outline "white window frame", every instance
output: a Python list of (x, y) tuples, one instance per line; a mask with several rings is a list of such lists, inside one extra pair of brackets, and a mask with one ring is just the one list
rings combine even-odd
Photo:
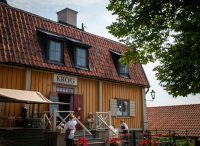
[[(62, 51), (63, 53), (62, 48), (63, 50), (62, 43), (61, 42), (53, 40), (52, 41), (50, 38), (49, 43), (48, 57), (50, 61), (58, 62), (62, 63)], [(53, 50), (54, 49), (58, 49), (55, 47), (56, 48), (51, 48), (51, 43), (55, 43), (56, 44), (54, 45), (59, 44), (60, 48), (59, 47), (60, 51), (54, 50), (54, 54), (53, 52), (54, 56), (54, 59), (51, 58), (51, 53)], [(55, 55), (56, 55), (57, 52), (59, 55), (59, 59), (57, 59)]]
[[(75, 56), (74, 57), (75, 61), (74, 59), (75, 63), (75, 67), (78, 68), (84, 69), (88, 70), (89, 68), (89, 60), (88, 56), (89, 58), (88, 50), (89, 49), (77, 46), (75, 50), (75, 55), (74, 53)], [(85, 55), (86, 56), (78, 56), (78, 49), (82, 51), (80, 52), (84, 51)], [(80, 63), (79, 65), (78, 61), (81, 60), (81, 65)], [(83, 63), (84, 61), (84, 64), (82, 64)]]
[(119, 67), (118, 71), (119, 69), (119, 74), (120, 76), (129, 77), (129, 66), (127, 66), (119, 62)]

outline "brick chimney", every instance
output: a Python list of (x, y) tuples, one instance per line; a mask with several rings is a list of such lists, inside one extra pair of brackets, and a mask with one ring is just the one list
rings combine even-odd
[(57, 12), (58, 18), (58, 22), (70, 24), (71, 25), (77, 27), (77, 14), (78, 12), (68, 8), (66, 8), (62, 10)]

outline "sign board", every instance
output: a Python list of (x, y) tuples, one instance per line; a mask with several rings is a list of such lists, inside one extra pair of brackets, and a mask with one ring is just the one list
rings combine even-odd
[[(50, 95), (50, 100), (53, 102), (59, 102), (59, 98), (57, 94), (58, 93), (52, 92)], [(57, 104), (49, 104), (49, 110), (51, 115), (54, 108), (58, 110), (59, 112), (59, 105)]]
[(70, 85), (75, 85), (76, 87), (77, 83), (77, 78), (75, 77), (67, 76), (56, 74), (54, 74), (54, 83), (58, 83)]

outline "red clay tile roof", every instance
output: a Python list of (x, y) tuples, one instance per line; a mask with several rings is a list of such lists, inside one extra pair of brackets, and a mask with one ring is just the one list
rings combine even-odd
[(187, 133), (183, 132), (183, 131), (187, 129), (188, 131), (188, 136), (200, 136), (200, 104), (193, 104), (189, 105), (183, 105), (169, 106), (151, 107), (147, 107), (147, 116), (148, 130), (171, 130), (175, 130), (178, 135), (186, 136), (184, 135)]
[[(123, 44), (101, 37), (92, 34), (66, 25), (55, 22), (50, 20), (22, 10), (14, 8), (8, 5), (0, 3), (0, 63), (7, 64), (11, 64), (23, 66), (31, 68), (35, 68), (39, 69), (48, 70), (55, 72), (65, 73), (103, 79), (113, 81), (122, 82), (142, 86), (149, 87), (149, 84), (142, 67), (140, 64), (130, 64), (130, 78), (124, 78), (119, 76), (114, 65), (109, 49), (114, 50), (118, 52), (123, 52), (125, 48)], [(89, 59), (90, 71), (78, 69), (73, 68), (71, 62), (70, 57), (67, 50), (64, 51), (65, 62), (66, 66), (61, 66), (44, 62), (41, 49), (36, 34), (36, 28), (40, 28), (51, 32), (60, 34), (74, 39), (81, 40), (83, 43), (93, 47), (89, 51)]]

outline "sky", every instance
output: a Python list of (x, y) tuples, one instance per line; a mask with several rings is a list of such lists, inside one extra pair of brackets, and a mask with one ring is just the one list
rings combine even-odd
[[(56, 12), (57, 12), (65, 8), (69, 8), (74, 10), (78, 12), (77, 17), (77, 27), (81, 28), (82, 22), (85, 27), (85, 31), (116, 41), (118, 41), (118, 39), (111, 35), (105, 27), (108, 26), (113, 22), (114, 22), (117, 17), (112, 15), (112, 12), (108, 11), (106, 8), (110, 0), (41, 0), (7, 0), (7, 3), (12, 6), (21, 9), (35, 14), (54, 21), (57, 21), (57, 16)], [(159, 64), (159, 62), (154, 63), (150, 63), (146, 65), (143, 65), (144, 70), (149, 82), (151, 87), (150, 87), (149, 91), (146, 95), (147, 103), (146, 103), (148, 107), (155, 106), (164, 106), (175, 105), (196, 104), (200, 104), (200, 95), (192, 96), (191, 94), (187, 97), (180, 97), (174, 98), (170, 95), (159, 85), (159, 81), (156, 79), (155, 74), (152, 70), (155, 66)], [(155, 99), (152, 101), (150, 93), (152, 89), (155, 91)]]

